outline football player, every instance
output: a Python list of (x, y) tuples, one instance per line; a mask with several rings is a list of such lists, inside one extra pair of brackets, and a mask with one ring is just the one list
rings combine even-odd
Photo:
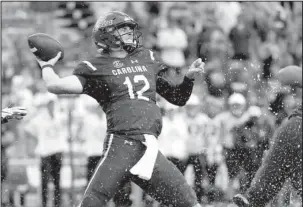
[(93, 29), (93, 40), (98, 49), (99, 55), (79, 63), (72, 75), (62, 78), (55, 73), (53, 67), (61, 56), (61, 52), (54, 58), (48, 61), (37, 60), (42, 69), (42, 75), (47, 87), (48, 91), (57, 94), (86, 94), (96, 99), (107, 116), (107, 135), (104, 145), (103, 155), (85, 191), (80, 207), (97, 207), (104, 206), (114, 196), (115, 192), (127, 183), (133, 181), (149, 194), (164, 204), (183, 207), (199, 206), (196, 196), (193, 190), (187, 183), (181, 172), (158, 151), (158, 143), (156, 139), (161, 131), (162, 123), (160, 110), (156, 103), (156, 92), (173, 104), (181, 106), (185, 105), (191, 94), (195, 78), (204, 71), (204, 63), (199, 59), (193, 62), (186, 74), (182, 83), (178, 85), (173, 85), (161, 76), (167, 68), (152, 51), (142, 47), (141, 34), (138, 29), (138, 25), (130, 16), (121, 12), (113, 11), (98, 19)]
[(21, 120), (27, 114), (27, 110), (23, 107), (7, 107), (3, 109), (2, 108), (1, 123), (1, 124), (6, 123), (10, 120), (13, 119)]
[[(262, 207), (272, 200), (277, 193), (281, 190), (286, 179), (291, 179), (294, 188), (297, 189), (302, 198), (302, 105), (297, 109), (296, 109), (286, 122), (279, 128), (275, 135), (273, 144), (272, 144), (266, 157), (256, 174), (254, 179), (249, 188), (244, 195), (239, 194), (234, 196), (234, 203), (241, 207)], [(302, 68), (295, 66), (293, 67), (287, 67), (279, 71), (277, 77), (280, 82), (284, 85), (291, 85), (302, 88)], [(292, 77), (293, 81), (290, 81)]]

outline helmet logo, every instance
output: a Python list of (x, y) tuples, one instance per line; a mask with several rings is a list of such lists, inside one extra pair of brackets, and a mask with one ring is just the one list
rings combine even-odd
[(100, 26), (103, 27), (104, 27), (108, 26), (113, 25), (113, 20), (103, 20), (105, 21), (101, 22)]
[(121, 61), (117, 60), (118, 61), (114, 61), (113, 64), (115, 68), (120, 68), (124, 65), (123, 64)]
[(124, 19), (124, 21), (133, 21), (133, 19), (128, 16), (127, 15)]

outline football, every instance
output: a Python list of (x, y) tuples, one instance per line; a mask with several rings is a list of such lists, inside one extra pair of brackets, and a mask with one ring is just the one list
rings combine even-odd
[(61, 56), (59, 60), (63, 59), (64, 55), (64, 50), (62, 46), (59, 42), (49, 35), (48, 34), (40, 33), (35, 33), (37, 34), (30, 35), (28, 38), (28, 42), (30, 49), (31, 52), (38, 58), (44, 61), (47, 61), (55, 57), (60, 51), (62, 52)]

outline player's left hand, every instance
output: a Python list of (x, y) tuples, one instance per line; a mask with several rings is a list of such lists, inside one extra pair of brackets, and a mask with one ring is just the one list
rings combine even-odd
[(190, 67), (186, 74), (186, 78), (187, 77), (190, 79), (194, 79), (198, 76), (205, 72), (204, 70), (204, 66), (205, 64), (206, 63), (202, 62), (201, 58), (199, 58), (193, 62)]
[(20, 120), (25, 116), (27, 115), (27, 110), (23, 107), (7, 107), (3, 109), (2, 110), (2, 118), (9, 119), (7, 120), (11, 119), (15, 119)]
[(57, 63), (61, 56), (62, 52), (58, 52), (58, 54), (53, 58), (47, 61), (40, 60), (40, 59), (36, 57), (36, 59), (41, 68), (46, 65), (50, 65), (53, 66)]

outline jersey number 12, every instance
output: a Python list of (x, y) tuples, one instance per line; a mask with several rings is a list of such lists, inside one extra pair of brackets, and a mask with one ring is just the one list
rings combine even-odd
[(143, 93), (147, 91), (150, 87), (150, 85), (147, 79), (144, 75), (135, 75), (134, 78), (134, 83), (139, 83), (137, 82), (143, 81), (145, 85), (141, 89), (141, 90), (134, 92), (133, 85), (129, 77), (126, 77), (124, 83), (128, 88), (128, 92), (129, 92), (130, 99), (135, 99), (135, 93), (137, 94), (137, 98), (140, 99), (147, 101), (149, 101), (149, 98), (144, 96), (143, 97)]

